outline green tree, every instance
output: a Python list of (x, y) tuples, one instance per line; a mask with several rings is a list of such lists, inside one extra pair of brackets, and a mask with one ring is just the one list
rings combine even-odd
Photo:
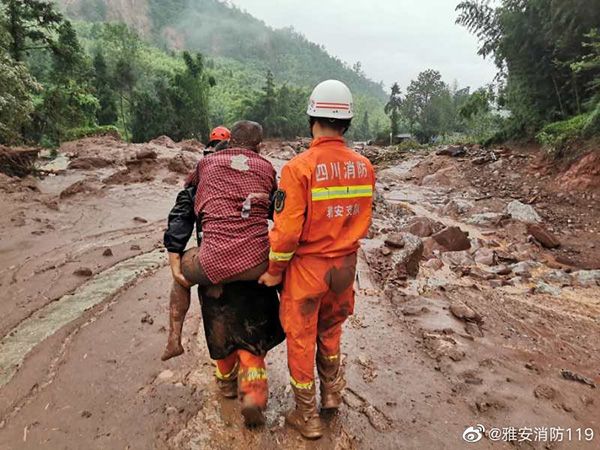
[(29, 123), (31, 119), (30, 116), (34, 109), (32, 94), (37, 91), (40, 87), (32, 78), (24, 64), (16, 62), (7, 54), (3, 48), (0, 48), (0, 143), (7, 144), (14, 144), (21, 140), (22, 127)]
[(6, 28), (10, 36), (9, 51), (12, 57), (16, 61), (22, 61), (26, 52), (34, 49), (47, 48), (52, 48), (55, 44), (53, 33), (62, 22), (62, 15), (56, 11), (52, 2), (33, 0), (0, 0), (5, 5), (6, 15)]
[(566, 118), (579, 113), (586, 101), (595, 95), (590, 85), (595, 76), (593, 72), (576, 72), (572, 64), (585, 54), (585, 35), (600, 26), (600, 9), (596, 0), (531, 0), (527, 1), (501, 0), (495, 7), (482, 0), (462, 1), (457, 7), (459, 14), (457, 22), (466, 27), (476, 35), (480, 42), (479, 54), (485, 57), (492, 56), (499, 70), (499, 78), (503, 84), (500, 100), (511, 112), (512, 133), (517, 134), (531, 134), (543, 124), (547, 122)]
[(365, 111), (363, 115), (362, 119), (358, 128), (358, 134), (361, 139), (366, 140), (370, 139), (371, 137), (371, 131), (369, 121), (369, 116), (368, 111)]
[(388, 102), (385, 106), (384, 110), (386, 114), (390, 117), (391, 131), (393, 136), (397, 136), (399, 132), (400, 120), (400, 111), (402, 107), (403, 102), (401, 96), (401, 91), (398, 83), (394, 83), (391, 89), (391, 93)]
[(103, 53), (100, 51), (95, 54), (93, 61), (94, 75), (93, 83), (95, 90), (95, 95), (99, 102), (99, 107), (96, 116), (99, 125), (111, 125), (116, 123), (118, 119), (117, 98), (116, 94), (111, 86), (111, 80), (107, 64)]
[(448, 131), (450, 119), (448, 118), (452, 115), (451, 106), (452, 102), (448, 87), (442, 80), (441, 74), (437, 71), (429, 69), (420, 73), (416, 80), (411, 81), (405, 98), (401, 104), (402, 112), (408, 123), (411, 131), (422, 142), (429, 142), (433, 136), (444, 134)]
[(75, 31), (72, 25), (69, 21), (64, 21), (60, 26), (58, 30), (58, 40), (54, 46), (53, 57), (53, 70), (52, 75), (54, 83), (62, 84), (67, 83), (72, 80), (83, 83), (87, 69), (85, 59), (85, 55), (80, 45)]

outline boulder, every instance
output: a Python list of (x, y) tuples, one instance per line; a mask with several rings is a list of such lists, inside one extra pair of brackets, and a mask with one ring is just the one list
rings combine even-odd
[(532, 236), (544, 247), (550, 249), (558, 248), (561, 244), (557, 237), (540, 224), (530, 223), (527, 226), (527, 232)]
[(442, 253), (440, 257), (443, 262), (447, 265), (451, 267), (467, 267), (471, 266), (475, 264), (473, 257), (466, 251), (457, 251), (453, 252), (446, 252)]
[(436, 233), (432, 237), (433, 240), (447, 251), (461, 251), (471, 249), (471, 243), (468, 237), (468, 234), (464, 232), (458, 227), (448, 227)]
[(459, 145), (451, 145), (441, 149), (436, 152), (436, 155), (445, 156), (458, 157), (463, 156), (466, 154), (466, 150), (463, 146)]
[(600, 286), (600, 270), (582, 270), (573, 273), (574, 279), (579, 286), (586, 287), (595, 287)]
[(408, 233), (398, 233), (404, 243), (403, 248), (394, 252), (391, 256), (395, 274), (399, 277), (415, 277), (418, 275), (420, 262), (423, 255), (423, 241), (418, 237)]
[(471, 210), (475, 206), (471, 202), (461, 199), (455, 198), (446, 203), (442, 209), (442, 214), (447, 215), (456, 215), (456, 216), (464, 214)]
[(552, 286), (542, 281), (538, 281), (538, 282), (534, 289), (535, 289), (535, 293), (539, 293), (548, 294), (556, 297), (560, 296), (561, 292), (561, 289), (557, 287)]
[(562, 270), (553, 270), (543, 275), (543, 280), (548, 283), (552, 283), (557, 284), (562, 287), (566, 287), (571, 286), (572, 282), (572, 278), (569, 274)]
[(449, 308), (451, 313), (457, 318), (469, 322), (481, 323), (482, 319), (481, 315), (476, 312), (462, 302), (457, 301), (452, 303)]
[(402, 234), (400, 233), (396, 233), (389, 235), (384, 241), (385, 245), (390, 248), (395, 249), (400, 249), (405, 247), (405, 242)]
[(477, 263), (488, 266), (492, 266), (496, 264), (496, 260), (495, 251), (487, 248), (479, 248), (475, 253), (474, 258)]
[(409, 233), (422, 238), (430, 236), (444, 228), (444, 225), (429, 218), (420, 216), (410, 218), (407, 226), (402, 229), (402, 231)]
[(537, 212), (532, 206), (525, 204), (519, 201), (515, 200), (508, 204), (506, 208), (506, 213), (511, 216), (512, 219), (522, 222), (527, 223), (540, 223), (542, 219)]
[(503, 220), (508, 217), (510, 217), (505, 214), (501, 213), (489, 212), (476, 214), (469, 218), (467, 221), (468, 224), (483, 226), (495, 227), (500, 226)]

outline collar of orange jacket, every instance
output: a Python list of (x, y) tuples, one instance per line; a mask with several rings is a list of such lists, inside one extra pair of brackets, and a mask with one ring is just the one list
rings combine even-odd
[(313, 140), (311, 144), (311, 148), (317, 147), (326, 144), (333, 144), (337, 143), (340, 144), (345, 145), (345, 141), (343, 137), (321, 137)]

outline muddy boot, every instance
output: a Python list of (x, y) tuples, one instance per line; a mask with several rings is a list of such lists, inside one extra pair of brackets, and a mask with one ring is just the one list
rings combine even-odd
[(235, 399), (238, 395), (238, 390), (237, 373), (229, 379), (217, 379), (217, 385), (222, 396), (228, 399)]
[(325, 410), (330, 409), (336, 409), (340, 407), (343, 401), (342, 392), (346, 384), (340, 362), (340, 358), (331, 359), (319, 354), (317, 356), (317, 368), (320, 379), (321, 404), (321, 408)]
[(262, 408), (255, 403), (249, 396), (244, 396), (242, 403), (242, 407), (241, 412), (244, 418), (245, 424), (248, 427), (255, 427), (264, 425), (266, 421)]
[(308, 439), (318, 439), (322, 437), (324, 430), (323, 424), (317, 410), (316, 403), (316, 390), (314, 385), (309, 389), (299, 389), (292, 386), (294, 392), (296, 403), (296, 408), (286, 416), (286, 423), (297, 430), (304, 437)]

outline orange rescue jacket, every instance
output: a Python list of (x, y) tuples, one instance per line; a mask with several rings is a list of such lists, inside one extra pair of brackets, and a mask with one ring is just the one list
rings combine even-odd
[(294, 255), (309, 255), (331, 258), (344, 256), (357, 252), (359, 245), (358, 240), (365, 237), (370, 227), (372, 215), (372, 201), (375, 184), (374, 170), (369, 160), (356, 152), (346, 147), (343, 138), (328, 137), (315, 139), (308, 151), (294, 158), (283, 167), (278, 191), (275, 197), (274, 227), (270, 233), (270, 260), (268, 272), (272, 275), (277, 275), (283, 272)]

